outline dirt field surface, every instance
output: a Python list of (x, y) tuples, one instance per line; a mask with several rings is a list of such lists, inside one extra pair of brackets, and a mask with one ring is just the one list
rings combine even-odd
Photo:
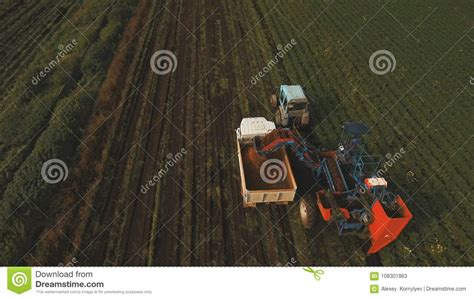
[[(471, 1), (454, 1), (450, 6), (441, 1), (362, 1), (365, 5), (352, 3), (345, 6), (331, 1), (222, 1), (218, 0), (168, 1), (138, 0), (123, 24), (116, 48), (106, 53), (111, 58), (86, 121), (78, 136), (77, 151), (67, 161), (70, 175), (51, 192), (49, 205), (39, 206), (48, 214), (17, 259), (19, 264), (48, 265), (73, 263), (79, 265), (247, 265), (473, 265), (472, 193), (472, 96), (474, 88), (468, 81), (473, 68), (473, 19), (466, 14), (474, 9)], [(328, 149), (336, 147), (343, 121), (363, 121), (372, 129), (368, 147), (371, 152), (390, 158), (402, 148), (407, 153), (387, 168), (386, 176), (392, 189), (402, 195), (415, 217), (398, 240), (378, 255), (367, 258), (368, 242), (353, 236), (339, 237), (335, 226), (324, 222), (319, 215), (314, 228), (305, 231), (300, 221), (298, 202), (288, 205), (260, 205), (256, 208), (243, 209), (235, 132), (243, 117), (262, 116), (274, 121), (275, 115), (268, 98), (280, 84), (301, 84), (310, 98), (311, 121), (310, 128), (301, 132), (305, 138)], [(375, 75), (369, 68), (369, 56), (378, 49), (390, 49), (396, 58), (396, 68), (387, 75)], [(158, 50), (170, 51), (168, 62), (153, 60)], [(164, 75), (155, 70), (159, 62), (172, 65)], [(4, 192), (13, 177), (6, 176)], [(67, 15), (74, 23), (79, 18)]]

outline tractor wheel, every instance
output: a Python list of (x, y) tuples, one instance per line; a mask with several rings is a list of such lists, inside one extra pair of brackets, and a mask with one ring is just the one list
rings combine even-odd
[(281, 126), (282, 124), (282, 117), (281, 112), (279, 109), (276, 113), (275, 122), (277, 126)]
[(270, 98), (270, 103), (272, 108), (276, 108), (277, 106), (277, 99), (276, 95), (272, 95)]
[(300, 215), (303, 226), (308, 229), (312, 227), (314, 223), (315, 217), (315, 213), (316, 209), (315, 204), (315, 200), (311, 198), (306, 197), (302, 197), (300, 200), (299, 209), (300, 207)]

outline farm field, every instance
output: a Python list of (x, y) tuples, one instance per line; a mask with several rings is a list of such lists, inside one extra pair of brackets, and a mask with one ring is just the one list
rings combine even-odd
[[(414, 217), (397, 240), (375, 256), (375, 263), (387, 266), (472, 266), (474, 231), (473, 186), (474, 2), (466, 0), (400, 1), (272, 1), (268, 0), (240, 1), (219, 0), (173, 1), (132, 0), (120, 1), (9, 1), (0, 4), (0, 14), (4, 28), (1, 32), (0, 137), (0, 264), (55, 265), (226, 265), (251, 266), (314, 265), (357, 266), (371, 263), (366, 257), (367, 242), (353, 237), (339, 237), (335, 226), (318, 219), (314, 228), (305, 231), (300, 221), (298, 205), (261, 205), (254, 209), (243, 209), (235, 133), (243, 117), (262, 116), (274, 121), (275, 116), (268, 99), (280, 84), (301, 84), (311, 100), (311, 126), (301, 133), (309, 140), (328, 148), (337, 146), (343, 121), (360, 121), (371, 127), (368, 151), (385, 157), (384, 172), (391, 188), (402, 195)], [(369, 68), (369, 57), (380, 48), (394, 53), (393, 71), (379, 76)], [(41, 166), (50, 159), (60, 159), (66, 165), (67, 173), (60, 182), (45, 182)], [(149, 63), (158, 50), (169, 50), (175, 58), (170, 72), (161, 75)]]

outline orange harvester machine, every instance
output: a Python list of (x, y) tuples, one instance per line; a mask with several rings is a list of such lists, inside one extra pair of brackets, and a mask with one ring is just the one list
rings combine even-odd
[[(310, 145), (294, 131), (289, 129), (276, 129), (265, 136), (254, 140), (254, 147), (259, 155), (266, 156), (284, 147), (292, 151), (297, 160), (311, 170), (314, 178), (315, 185), (320, 187), (315, 196), (309, 196), (311, 204), (317, 205), (323, 219), (328, 222), (335, 222), (340, 235), (357, 234), (370, 239), (371, 245), (368, 250), (368, 254), (376, 253), (396, 239), (411, 219), (412, 215), (401, 197), (387, 190), (387, 181), (377, 174), (381, 162), (381, 158), (365, 154), (365, 146), (362, 142), (363, 138), (369, 131), (368, 127), (360, 123), (344, 123), (342, 136), (337, 150), (323, 151)], [(300, 209), (300, 213), (308, 213), (311, 209), (306, 208)], [(309, 215), (301, 215), (302, 220), (307, 219)], [(305, 202), (301, 200), (300, 205)]]

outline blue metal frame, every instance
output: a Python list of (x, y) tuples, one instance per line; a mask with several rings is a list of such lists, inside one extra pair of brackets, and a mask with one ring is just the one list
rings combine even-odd
[[(358, 130), (365, 127), (355, 125), (356, 130), (354, 134), (346, 136), (346, 144), (341, 143), (346, 133), (343, 129), (340, 145), (346, 148), (337, 153), (344, 155), (341, 157), (336, 156), (335, 162), (339, 173), (344, 185), (347, 203), (346, 207), (356, 198), (360, 196), (361, 190), (367, 191), (363, 177), (363, 173), (369, 169), (370, 174), (375, 174), (379, 167), (382, 160), (382, 156), (365, 155), (365, 144), (362, 143), (362, 134)], [(312, 170), (316, 180), (321, 179), (321, 172), (324, 172), (330, 191), (335, 192), (335, 183), (327, 162), (327, 158), (317, 161), (312, 159), (311, 154), (318, 150), (307, 144), (299, 135), (289, 134), (295, 140), (289, 140), (276, 144), (275, 147), (267, 151), (259, 151), (257, 145), (254, 145), (258, 153), (262, 155), (266, 155), (283, 147), (290, 147), (299, 161), (303, 162), (308, 167)], [(361, 215), (367, 212), (365, 207), (358, 209), (353, 209), (349, 211), (351, 218), (356, 220), (349, 222), (346, 218), (336, 220), (338, 231), (340, 235), (356, 231), (361, 231), (366, 225), (365, 223), (357, 222), (357, 216), (353, 214)], [(349, 189), (346, 179), (339, 163), (339, 158), (346, 163), (352, 164), (352, 173), (348, 174), (354, 179), (355, 184), (353, 189)], [(387, 190), (383, 187), (373, 187), (371, 193), (375, 195), (376, 200), (383, 198)], [(284, 129), (292, 132), (290, 129)]]
[(354, 231), (358, 231), (362, 229), (365, 225), (361, 223), (353, 222), (348, 222), (348, 221), (344, 219), (345, 220), (340, 220), (336, 222), (337, 224), (338, 229), (338, 233), (339, 235), (343, 235)]

